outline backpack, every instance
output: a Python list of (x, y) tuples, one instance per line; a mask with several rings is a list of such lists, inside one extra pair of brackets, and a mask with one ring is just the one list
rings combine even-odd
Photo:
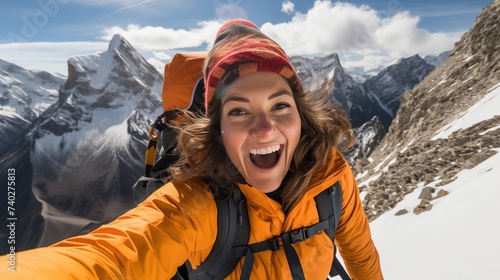
[[(217, 237), (211, 252), (207, 258), (200, 266), (193, 270), (189, 261), (180, 266), (172, 280), (203, 280), (224, 279), (232, 272), (242, 257), (245, 256), (242, 272), (241, 279), (249, 279), (254, 259), (253, 254), (267, 250), (276, 251), (280, 249), (280, 240), (284, 249), (295, 279), (304, 279), (299, 259), (291, 244), (304, 241), (323, 230), (334, 242), (334, 234), (340, 218), (342, 203), (342, 190), (339, 181), (317, 195), (315, 199), (320, 222), (311, 226), (294, 230), (268, 240), (252, 244), (248, 244), (250, 229), (245, 197), (238, 187), (234, 187), (232, 193), (229, 197), (213, 192), (217, 208)], [(162, 178), (166, 173), (166, 169), (179, 158), (174, 151), (177, 143), (176, 132), (168, 126), (168, 122), (176, 119), (176, 109), (186, 109), (197, 114), (203, 114), (205, 110), (204, 103), (204, 84), (201, 70), (206, 53), (202, 52), (196, 53), (177, 53), (170, 62), (165, 65), (162, 98), (164, 112), (151, 125), (149, 133), (150, 137), (145, 158), (145, 174), (134, 184), (133, 191), (141, 184), (143, 190), (148, 190), (149, 194), (163, 185)], [(335, 256), (331, 267), (330, 276), (340, 275), (342, 279), (350, 279), (347, 273)], [(336, 255), (336, 248), (334, 244), (334, 256)]]

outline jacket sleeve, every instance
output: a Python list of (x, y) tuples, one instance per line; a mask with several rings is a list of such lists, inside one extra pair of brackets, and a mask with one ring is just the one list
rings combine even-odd
[(365, 214), (359, 194), (359, 190), (351, 169), (348, 166), (341, 182), (343, 193), (343, 203), (342, 212), (337, 230), (335, 234), (335, 242), (338, 247), (346, 268), (353, 279), (362, 280), (366, 279), (371, 280), (383, 279), (380, 263), (379, 256), (372, 239), (368, 221)]
[[(16, 272), (5, 269), (0, 270), (0, 279), (163, 279), (170, 279), (176, 272), (178, 267), (189, 259), (195, 267), (203, 261), (211, 250), (216, 236), (216, 207), (211, 193), (203, 185), (174, 185), (169, 183), (158, 190), (142, 203), (110, 223), (86, 235), (66, 239), (49, 247), (16, 253)], [(8, 259), (3, 255), (0, 262), (6, 264)]]

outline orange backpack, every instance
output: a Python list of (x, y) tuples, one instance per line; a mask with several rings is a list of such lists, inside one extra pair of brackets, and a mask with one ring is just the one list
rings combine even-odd
[[(154, 122), (150, 127), (149, 133), (150, 139), (146, 150), (145, 163), (146, 167), (144, 176), (139, 179), (134, 186), (134, 192), (138, 184), (142, 184), (143, 189), (148, 189), (147, 194), (155, 190), (163, 184), (161, 179), (165, 174), (167, 168), (179, 158), (172, 152), (176, 145), (176, 132), (171, 129), (168, 125), (169, 122), (177, 118), (176, 114), (177, 110), (188, 110), (197, 114), (204, 114), (205, 110), (204, 101), (204, 83), (202, 71), (203, 62), (207, 54), (206, 52), (191, 52), (189, 53), (177, 53), (170, 62), (165, 65), (164, 70), (164, 77), (162, 93), (162, 102), (164, 111)], [(160, 137), (161, 143), (157, 143)]]

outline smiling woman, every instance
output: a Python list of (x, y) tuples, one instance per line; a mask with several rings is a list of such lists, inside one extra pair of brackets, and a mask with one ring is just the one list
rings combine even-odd
[[(371, 239), (367, 220), (364, 214), (357, 187), (350, 168), (335, 147), (349, 148), (353, 140), (346, 112), (329, 101), (331, 89), (325, 82), (314, 90), (304, 90), (284, 51), (273, 41), (259, 31), (252, 23), (236, 20), (224, 25), (218, 32), (214, 46), (205, 60), (204, 72), (205, 76), (207, 117), (188, 118), (188, 124), (181, 126), (179, 133), (179, 149), (181, 160), (169, 170), (174, 182), (188, 182), (195, 180), (210, 182), (223, 193), (231, 193), (234, 188), (239, 188), (247, 199), (250, 219), (250, 244), (261, 242), (280, 235), (289, 230), (310, 224), (307, 220), (312, 217), (306, 211), (313, 209), (314, 196), (335, 182), (341, 183), (343, 197), (343, 210), (335, 237), (349, 272), (355, 279), (382, 279), (378, 255)], [(322, 248), (321, 241), (310, 243), (316, 253), (310, 250), (297, 248), (306, 279), (326, 279), (330, 262), (322, 259), (321, 254), (332, 255), (331, 249)], [(269, 255), (262, 253), (255, 255), (255, 264), (251, 275), (261, 279), (291, 279), (293, 272), (277, 263), (290, 262), (287, 254)], [(229, 279), (239, 279), (243, 262), (231, 273)], [(256, 268), (265, 266), (265, 271)]]
[[(52, 246), (19, 253), (16, 274), (12, 275), (0, 270), (0, 279), (103, 279), (186, 279), (264, 279), (326, 279), (336, 268), (344, 280), (350, 278), (336, 267), (335, 253), (337, 246), (352, 279), (383, 280), (378, 254), (371, 237), (368, 221), (364, 213), (356, 182), (351, 170), (336, 147), (350, 147), (353, 137), (347, 114), (330, 102), (330, 88), (326, 83), (313, 90), (304, 90), (298, 76), (284, 51), (252, 23), (242, 20), (234, 20), (223, 25), (218, 33), (213, 47), (204, 61), (205, 103), (207, 114), (201, 117), (185, 112), (183, 123), (177, 126), (179, 161), (169, 168), (170, 181), (137, 206), (114, 221), (86, 235), (70, 238)], [(235, 246), (230, 239), (241, 239), (233, 229), (239, 225), (246, 228), (242, 245)], [(226, 249), (224, 256), (216, 255), (217, 271), (212, 275), (211, 255)], [(51, 259), (49, 264), (40, 263), (40, 259)], [(224, 216), (229, 216), (226, 223), (219, 223)], [(220, 244), (221, 235), (229, 246)], [(235, 204), (223, 204), (230, 200)]]

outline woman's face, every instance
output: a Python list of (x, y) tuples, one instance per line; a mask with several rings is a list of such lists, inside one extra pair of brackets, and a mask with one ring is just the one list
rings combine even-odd
[(279, 75), (273, 72), (256, 72), (238, 78), (233, 83), (229, 85), (222, 97), (221, 126), (222, 140), (229, 158), (248, 183), (259, 190), (266, 193), (277, 189), (288, 171), (291, 163), (292, 158), (300, 138), (301, 128), (301, 121), (291, 89), (287, 82)]

